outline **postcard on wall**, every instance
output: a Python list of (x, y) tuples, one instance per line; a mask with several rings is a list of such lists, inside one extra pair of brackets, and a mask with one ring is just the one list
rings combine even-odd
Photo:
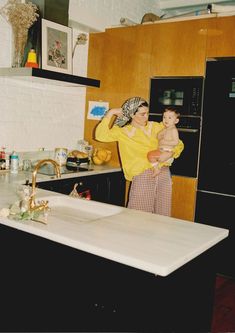
[(91, 101), (89, 101), (88, 110), (87, 119), (99, 120), (103, 117), (105, 113), (109, 108), (109, 102)]

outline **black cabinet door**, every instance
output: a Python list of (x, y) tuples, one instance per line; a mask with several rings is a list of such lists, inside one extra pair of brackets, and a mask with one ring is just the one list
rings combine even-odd
[(122, 206), (124, 206), (125, 202), (125, 180), (122, 172), (116, 172), (112, 173), (108, 173), (104, 174), (81, 177), (62, 179), (44, 182), (37, 183), (37, 187), (44, 189), (64, 194), (70, 194), (73, 189), (75, 184), (78, 183), (77, 189), (78, 193), (85, 196), (89, 191), (92, 200)]
[(202, 130), (199, 169), (198, 186), (199, 190), (219, 193), (224, 194), (235, 195), (235, 164), (234, 143), (235, 103), (235, 60), (222, 60), (218, 61), (207, 61), (205, 87), (204, 92), (203, 113)]
[(235, 267), (234, 263), (235, 259), (235, 231), (234, 216), (235, 198), (232, 196), (227, 196), (214, 193), (210, 193), (206, 192), (198, 191), (197, 194), (196, 208), (195, 221), (200, 223), (222, 228), (229, 229), (229, 236), (216, 246), (220, 249), (220, 257), (217, 263), (217, 272), (226, 275), (235, 277)]
[(55, 180), (47, 182), (41, 182), (37, 183), (37, 187), (55, 192), (56, 192), (69, 195), (72, 191), (76, 183), (77, 184), (78, 184), (77, 188), (76, 188), (78, 192), (82, 194), (82, 193), (85, 194), (85, 192), (89, 191), (92, 199), (96, 200), (97, 196), (97, 183), (92, 183), (85, 177), (80, 177), (78, 178), (73, 178), (67, 179)]
[(124, 176), (122, 172), (117, 172), (115, 173), (109, 173), (105, 175), (104, 176), (104, 181), (103, 183), (105, 184), (104, 189), (105, 187), (107, 191), (106, 195), (104, 195), (104, 191), (103, 186), (99, 187), (99, 198), (102, 198), (101, 202), (103, 202), (120, 206), (124, 206), (125, 204), (125, 180)]

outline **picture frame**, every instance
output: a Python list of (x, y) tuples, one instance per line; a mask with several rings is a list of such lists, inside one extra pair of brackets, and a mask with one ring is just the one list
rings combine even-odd
[(41, 48), (41, 67), (42, 69), (54, 71), (68, 74), (72, 74), (72, 30), (71, 28), (42, 18), (42, 32), (41, 37), (42, 41)]

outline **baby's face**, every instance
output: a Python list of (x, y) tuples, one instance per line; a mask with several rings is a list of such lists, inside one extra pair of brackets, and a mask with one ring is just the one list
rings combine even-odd
[(168, 110), (170, 111), (165, 111), (163, 115), (163, 123), (166, 128), (173, 126), (177, 124), (179, 120), (176, 115), (175, 112)]

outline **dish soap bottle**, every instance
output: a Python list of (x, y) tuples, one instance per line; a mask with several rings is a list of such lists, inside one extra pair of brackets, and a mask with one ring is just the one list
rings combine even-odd
[(10, 171), (11, 173), (16, 174), (18, 173), (19, 165), (19, 158), (16, 152), (14, 151), (13, 151), (10, 157)]

